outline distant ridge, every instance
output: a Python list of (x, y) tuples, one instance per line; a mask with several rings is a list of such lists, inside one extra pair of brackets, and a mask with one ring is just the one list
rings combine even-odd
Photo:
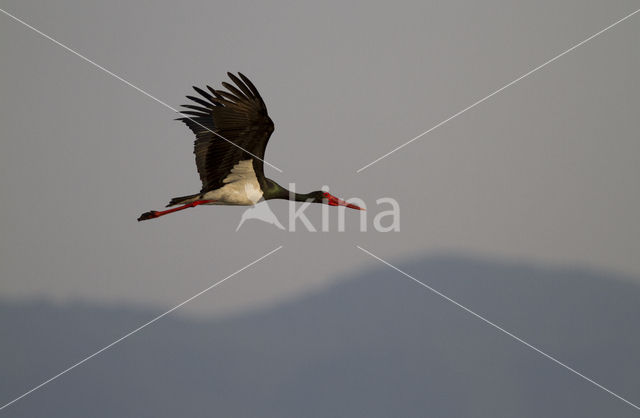
[[(195, 320), (177, 316), (167, 317), (7, 409), (7, 416), (26, 417), (200, 416), (321, 417), (334, 416), (401, 417), (568, 417), (637, 416), (634, 410), (393, 271), (384, 267), (342, 280), (330, 288), (273, 307), (223, 319)], [(455, 257), (440, 257), (402, 262), (403, 269), (631, 400), (640, 403), (640, 287), (609, 274), (569, 268), (544, 268)], [(39, 302), (5, 302), (0, 302), (0, 400), (3, 404), (158, 314), (154, 311), (120, 307), (96, 307), (80, 303), (62, 306)]]

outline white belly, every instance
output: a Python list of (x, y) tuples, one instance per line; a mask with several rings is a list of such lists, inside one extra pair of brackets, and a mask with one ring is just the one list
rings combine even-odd
[(253, 159), (241, 161), (235, 165), (228, 176), (223, 180), (224, 186), (218, 189), (210, 191), (204, 194), (202, 198), (206, 200), (214, 200), (211, 204), (226, 205), (254, 205), (262, 198), (263, 194), (253, 168)]

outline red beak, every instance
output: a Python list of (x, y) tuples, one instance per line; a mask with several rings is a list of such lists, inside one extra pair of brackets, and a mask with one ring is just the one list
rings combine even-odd
[(328, 200), (327, 204), (331, 206), (345, 206), (349, 208), (360, 210), (366, 210), (363, 208), (359, 207), (359, 206), (348, 203), (345, 201), (330, 194), (325, 192), (324, 197)]

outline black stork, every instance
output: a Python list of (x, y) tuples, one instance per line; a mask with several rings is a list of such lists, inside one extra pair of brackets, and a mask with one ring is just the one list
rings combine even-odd
[(264, 175), (263, 163), (266, 146), (274, 128), (273, 122), (268, 115), (265, 103), (254, 85), (247, 77), (240, 73), (236, 76), (231, 73), (227, 73), (236, 86), (225, 82), (221, 83), (228, 91), (214, 89), (208, 86), (209, 92), (197, 87), (193, 87), (202, 97), (186, 96), (198, 105), (182, 105), (188, 109), (180, 113), (190, 116), (176, 119), (185, 123), (195, 135), (194, 151), (197, 169), (202, 183), (202, 190), (198, 193), (171, 199), (167, 207), (181, 205), (174, 208), (162, 211), (149, 211), (139, 216), (138, 221), (148, 220), (181, 210), (201, 205), (253, 205), (261, 200), (283, 199), (327, 204), (333, 206), (343, 206), (360, 210), (364, 209), (322, 191), (315, 191), (305, 194), (292, 193)]

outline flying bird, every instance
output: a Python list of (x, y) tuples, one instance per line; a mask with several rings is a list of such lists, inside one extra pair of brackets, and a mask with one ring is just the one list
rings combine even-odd
[(344, 206), (354, 209), (365, 210), (323, 191), (315, 191), (305, 194), (291, 192), (264, 175), (264, 161), (265, 150), (270, 137), (274, 130), (274, 123), (268, 115), (265, 103), (253, 83), (240, 72), (237, 76), (231, 73), (226, 73), (236, 86), (226, 82), (221, 82), (227, 91), (214, 89), (207, 85), (207, 91), (194, 86), (193, 89), (202, 97), (186, 96), (196, 104), (181, 105), (187, 109), (179, 113), (187, 116), (176, 119), (186, 124), (196, 136), (194, 151), (197, 169), (203, 186), (199, 193), (172, 198), (167, 207), (178, 206), (162, 211), (150, 211), (142, 214), (137, 221), (149, 220), (175, 212), (200, 205), (238, 205), (249, 206), (263, 200), (282, 199), (327, 204), (331, 206)]

